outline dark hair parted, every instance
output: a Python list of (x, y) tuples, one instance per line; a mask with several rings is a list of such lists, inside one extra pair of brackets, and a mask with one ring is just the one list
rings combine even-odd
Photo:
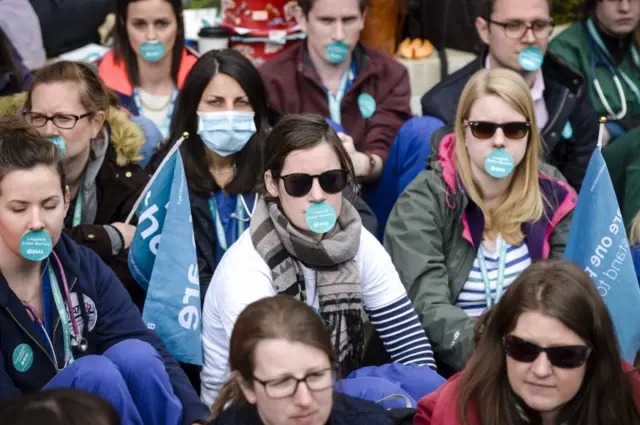
[(176, 107), (172, 119), (169, 140), (171, 141), (160, 148), (160, 153), (166, 153), (186, 130), (190, 137), (184, 141), (180, 148), (183, 157), (189, 188), (196, 195), (210, 197), (218, 188), (209, 171), (206, 147), (198, 135), (198, 117), (197, 112), (200, 100), (206, 88), (216, 74), (224, 74), (235, 79), (247, 95), (255, 116), (256, 132), (240, 152), (234, 155), (236, 172), (232, 181), (225, 187), (225, 191), (232, 194), (253, 192), (256, 185), (262, 157), (262, 145), (269, 129), (268, 117), (269, 113), (267, 90), (258, 71), (252, 63), (240, 53), (231, 49), (209, 51), (201, 56), (190, 71), (176, 101)]
[(503, 337), (514, 329), (521, 314), (530, 311), (538, 311), (556, 319), (583, 339), (593, 349), (586, 363), (586, 371), (581, 388), (571, 401), (565, 404), (559, 414), (558, 423), (589, 425), (630, 425), (640, 423), (640, 415), (636, 409), (631, 386), (623, 369), (614, 327), (607, 308), (594, 283), (580, 267), (566, 261), (550, 261), (538, 261), (525, 270), (510, 286), (499, 303), (494, 306), (483, 320), (483, 325), (477, 338), (477, 347), (465, 369), (460, 388), (457, 408), (464, 425), (469, 425), (468, 409), (471, 405), (477, 411), (482, 425), (501, 425), (518, 423), (519, 414), (516, 407), (518, 403), (533, 424), (540, 423), (541, 419), (538, 413), (522, 403), (512, 390), (507, 378), (506, 365), (506, 355), (502, 344)]
[[(130, 4), (142, 0), (116, 0), (116, 20), (113, 35), (113, 50), (114, 60), (118, 63), (124, 61), (125, 66), (129, 80), (134, 87), (140, 85), (140, 78), (136, 53), (131, 46), (127, 29), (128, 8)], [(166, 0), (172, 7), (177, 23), (177, 30), (172, 54), (171, 77), (176, 85), (185, 42), (183, 12), (183, 0)]]
[(21, 117), (11, 116), (0, 118), (0, 183), (11, 171), (24, 170), (29, 170), (41, 165), (55, 168), (60, 178), (61, 191), (65, 193), (65, 173), (61, 157), (55, 144), (44, 138)]
[(70, 82), (80, 85), (80, 101), (83, 107), (89, 112), (94, 113), (100, 111), (107, 112), (109, 106), (118, 106), (118, 100), (114, 92), (107, 88), (98, 73), (90, 66), (84, 63), (68, 61), (58, 61), (44, 67), (39, 70), (35, 75), (31, 88), (28, 93), (25, 105), (26, 110), (30, 111), (32, 107), (32, 95), (33, 91), (39, 84), (64, 83)]
[[(313, 347), (325, 353), (331, 365), (335, 365), (336, 359), (331, 343), (330, 334), (323, 321), (315, 311), (304, 303), (290, 296), (280, 295), (272, 297), (265, 298), (250, 304), (239, 315), (234, 326), (230, 341), (229, 360), (230, 370), (248, 384), (252, 384), (255, 365), (255, 354), (258, 343), (268, 339), (283, 339)], [(233, 403), (245, 402), (242, 392), (237, 381), (236, 376), (232, 376), (230, 380), (223, 386), (212, 408), (212, 419), (219, 415), (229, 401)]]
[(4, 94), (13, 94), (22, 91), (22, 86), (24, 81), (24, 77), (21, 72), (20, 68), (17, 66), (16, 59), (13, 54), (11, 42), (0, 28), (0, 76), (5, 73), (8, 74), (9, 84), (4, 90)]
[[(317, 0), (298, 0), (297, 2), (304, 15), (307, 16), (313, 7)], [(366, 10), (369, 5), (369, 0), (358, 0), (359, 2), (360, 11), (362, 14)]]
[[(486, 20), (491, 18), (494, 11), (497, 0), (479, 0), (475, 2), (476, 8), (476, 17), (480, 17)], [(546, 0), (548, 4), (549, 8), (549, 12), (551, 13), (552, 7), (552, 0)]]
[[(331, 146), (338, 158), (342, 169), (346, 171), (349, 184), (356, 185), (356, 177), (350, 157), (344, 148), (341, 140), (332, 127), (319, 115), (307, 113), (287, 115), (278, 122), (267, 137), (264, 144), (263, 176), (266, 171), (270, 171), (274, 179), (280, 178), (286, 157), (293, 151), (310, 149), (324, 142)], [(263, 177), (259, 186), (259, 191), (268, 200), (272, 200), (265, 186)]]
[(111, 404), (94, 394), (75, 389), (56, 389), (36, 392), (12, 399), (0, 407), (0, 422), (4, 425), (109, 425), (121, 425), (120, 416)]

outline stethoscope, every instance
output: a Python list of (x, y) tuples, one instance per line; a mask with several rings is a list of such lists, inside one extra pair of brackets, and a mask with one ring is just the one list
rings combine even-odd
[[(56, 302), (56, 306), (59, 311), (60, 320), (65, 320), (60, 314), (60, 308), (66, 308), (73, 332), (74, 338), (67, 336), (65, 338), (65, 346), (69, 345), (81, 353), (87, 352), (88, 346), (88, 340), (80, 333), (80, 329), (74, 313), (67, 279), (61, 261), (53, 250), (49, 256), (53, 258), (62, 279), (62, 284), (64, 300), (61, 307)], [(35, 309), (35, 308), (27, 303), (23, 303), (24, 307), (32, 318), (43, 330), (50, 344), (55, 358), (55, 350), (54, 345), (44, 327), (44, 322)], [(50, 276), (52, 292), (54, 293), (54, 301), (58, 302), (56, 295), (59, 291), (57, 280), (55, 273), (51, 272)], [(81, 314), (85, 314), (84, 307), (84, 301), (81, 293), (78, 293), (79, 297), (79, 305), (81, 310)], [(71, 353), (65, 353), (65, 367), (73, 361)], [(69, 325), (63, 324), (63, 334), (65, 327)], [(47, 269), (51, 267), (49, 262), (46, 267)], [(68, 343), (66, 338), (71, 339)]]
[[(591, 71), (593, 75), (593, 84), (597, 94), (608, 114), (608, 118), (612, 120), (619, 120), (625, 117), (627, 112), (627, 107), (626, 96), (621, 82), (617, 72), (596, 28), (591, 18), (586, 21), (587, 31), (587, 38), (589, 45), (589, 60)], [(596, 75), (596, 67), (601, 65), (605, 66), (611, 75), (621, 103), (621, 109), (618, 113), (614, 112), (606, 98)], [(635, 94), (640, 103), (640, 91), (630, 78), (621, 72), (622, 77)], [(632, 43), (631, 51), (635, 65), (640, 66), (640, 58), (636, 47)]]

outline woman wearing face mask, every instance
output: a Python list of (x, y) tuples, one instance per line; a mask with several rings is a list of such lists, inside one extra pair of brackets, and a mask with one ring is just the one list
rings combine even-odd
[(463, 372), (453, 377), (437, 391), (420, 400), (414, 425), (493, 425), (516, 424), (566, 425), (630, 425), (640, 423), (640, 373), (627, 363), (622, 363), (613, 325), (607, 309), (593, 282), (585, 272), (576, 265), (563, 261), (537, 262), (523, 272), (506, 292), (503, 300), (482, 318), (477, 349)]
[(121, 104), (125, 106), (135, 115), (142, 115), (155, 123), (163, 136), (167, 137), (177, 95), (184, 83), (186, 77), (197, 58), (184, 47), (184, 28), (182, 0), (116, 0), (116, 21), (114, 33), (114, 48), (102, 60), (99, 66), (99, 72), (108, 87), (117, 92)]
[(0, 99), (0, 115), (13, 115), (22, 109), (25, 118), (39, 133), (58, 145), (62, 150), (71, 198), (71, 204), (64, 221), (65, 231), (78, 243), (94, 250), (114, 271), (130, 292), (137, 305), (144, 303), (144, 293), (131, 276), (127, 264), (128, 249), (135, 232), (135, 226), (123, 223), (150, 176), (135, 163), (144, 140), (140, 130), (125, 113), (115, 108), (116, 99), (104, 86), (97, 74), (87, 65), (66, 61), (61, 61), (47, 66), (38, 71), (28, 95)]
[(205, 298), (203, 310), (203, 341), (204, 357), (201, 396), (207, 405), (213, 401), (228, 375), (229, 339), (237, 316), (248, 304), (259, 299), (279, 294), (293, 295), (314, 308), (332, 330), (331, 340), (338, 356), (339, 370), (344, 375), (360, 366), (364, 345), (362, 313), (364, 309), (394, 362), (435, 366), (428, 341), (388, 255), (370, 232), (363, 228), (360, 215), (344, 195), (347, 186), (355, 183), (352, 165), (338, 135), (319, 115), (302, 114), (288, 116), (279, 121), (264, 142), (263, 180), (260, 189), (262, 196), (258, 201), (249, 228), (227, 252), (216, 270)]
[(280, 425), (302, 423), (309, 425), (350, 425), (354, 423), (380, 425), (393, 423), (385, 410), (374, 403), (334, 393), (333, 388), (336, 375), (336, 361), (329, 333), (322, 320), (312, 308), (290, 296), (279, 296), (262, 299), (251, 304), (238, 316), (231, 337), (229, 359), (232, 376), (223, 388), (212, 409), (212, 415), (215, 419), (209, 425)]
[(446, 127), (433, 135), (428, 170), (422, 172), (407, 188), (397, 201), (387, 224), (384, 243), (434, 345), (436, 359), (454, 372), (462, 369), (473, 349), (473, 331), (476, 320), (485, 309), (497, 303), (508, 286), (532, 261), (562, 257), (567, 240), (571, 213), (576, 203), (576, 193), (565, 183), (558, 170), (539, 162), (540, 142), (530, 90), (523, 79), (513, 71), (498, 69), (478, 72), (466, 85), (458, 105), (454, 133)]
[(124, 424), (188, 425), (205, 418), (208, 413), (183, 373), (154, 332), (147, 329), (138, 311), (118, 279), (93, 251), (78, 245), (63, 232), (65, 216), (71, 207), (71, 197), (60, 150), (18, 117), (0, 119), (0, 327), (3, 333), (0, 342), (0, 385), (0, 401), (45, 389), (76, 388), (96, 394), (108, 401), (116, 408)]
[(551, 42), (549, 49), (587, 77), (589, 95), (591, 102), (600, 116), (606, 116), (609, 120), (607, 126), (614, 137), (619, 135), (640, 125), (640, 54), (633, 34), (640, 21), (640, 3), (636, 0), (585, 0), (583, 6), (586, 18), (561, 33)]

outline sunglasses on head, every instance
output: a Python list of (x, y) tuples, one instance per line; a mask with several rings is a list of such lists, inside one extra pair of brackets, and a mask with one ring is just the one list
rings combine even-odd
[(280, 177), (283, 181), (286, 192), (293, 197), (302, 197), (309, 193), (313, 185), (314, 178), (317, 178), (321, 188), (325, 193), (334, 194), (340, 192), (347, 186), (347, 171), (340, 169), (336, 169), (323, 172), (318, 175), (313, 175), (302, 173), (295, 173)]
[(531, 125), (527, 122), (521, 121), (502, 123), (497, 123), (485, 121), (468, 121), (468, 125), (473, 136), (479, 139), (489, 139), (493, 137), (498, 128), (502, 129), (503, 133), (506, 138), (515, 140), (524, 138), (528, 133)]
[(561, 346), (542, 347), (512, 335), (506, 335), (503, 340), (504, 347), (507, 355), (517, 362), (530, 363), (534, 362), (541, 353), (545, 352), (551, 364), (556, 367), (568, 369), (580, 367), (585, 363), (592, 349), (585, 345)]

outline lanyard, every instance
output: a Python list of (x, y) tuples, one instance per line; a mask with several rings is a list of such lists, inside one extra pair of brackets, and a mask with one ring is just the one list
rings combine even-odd
[(339, 88), (335, 95), (329, 90), (327, 90), (329, 108), (331, 119), (337, 123), (341, 125), (341, 103), (348, 88), (355, 77), (355, 64), (354, 62), (348, 71), (344, 73), (340, 81)]
[(70, 318), (69, 314), (73, 314), (73, 312), (67, 312), (67, 307), (61, 295), (56, 275), (50, 263), (47, 268), (47, 269), (51, 284), (51, 289), (58, 314), (61, 321), (61, 325), (63, 334), (65, 358), (64, 368), (65, 367), (74, 361), (73, 355), (71, 349), (71, 334), (69, 326)]
[(80, 184), (76, 198), (72, 223), (72, 227), (75, 227), (81, 224), (82, 218), (83, 190), (84, 182), (84, 175), (81, 180)]
[[(498, 263), (498, 274), (496, 282), (495, 304), (498, 302), (502, 295), (504, 284), (504, 280), (506, 263), (507, 245), (499, 233), (496, 244), (498, 254), (499, 252)], [(478, 250), (477, 255), (477, 259), (481, 270), (482, 278), (484, 285), (487, 308), (489, 308), (494, 304), (494, 300), (491, 293), (491, 283), (488, 276), (487, 266), (482, 245)]]
[[(228, 245), (225, 232), (220, 217), (215, 194), (209, 198), (209, 205), (216, 230), (217, 239), (220, 246), (225, 252), (228, 248)], [(237, 220), (238, 231), (237, 236), (239, 237), (246, 229), (246, 224), (244, 200), (243, 195), (239, 194), (238, 193), (236, 203), (236, 210), (235, 215), (231, 217)]]
[[(589, 33), (601, 51), (607, 61), (611, 62), (610, 71), (614, 78), (616, 70), (612, 65), (615, 63), (608, 51), (598, 32), (591, 18), (587, 22), (587, 26)], [(640, 102), (640, 89), (626, 73), (621, 70), (617, 70), (622, 78), (629, 87), (636, 97), (639, 104)], [(636, 66), (640, 67), (640, 55), (636, 47), (632, 41), (631, 48), (631, 53), (633, 61)]]
[[(174, 89), (171, 96), (171, 100), (169, 106), (167, 110), (166, 125), (161, 126), (162, 128), (159, 127), (163, 137), (168, 137), (169, 124), (171, 121), (175, 105), (176, 99), (178, 94), (178, 90)], [(133, 98), (135, 103), (138, 110), (138, 114), (143, 115), (143, 110), (142, 103), (140, 97), (139, 89), (137, 87), (133, 89)]]

